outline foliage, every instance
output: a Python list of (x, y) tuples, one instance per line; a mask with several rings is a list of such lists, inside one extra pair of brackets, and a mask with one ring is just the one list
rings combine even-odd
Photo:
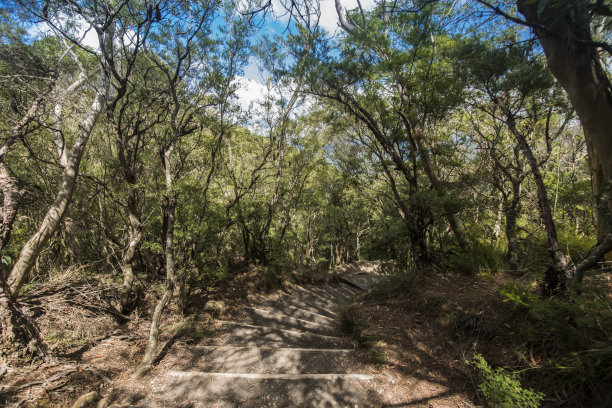
[(510, 284), (503, 288), (501, 294), (511, 303), (528, 311), (529, 319), (523, 322), (521, 329), (526, 336), (526, 340), (542, 349), (549, 358), (545, 364), (549, 369), (560, 372), (569, 383), (584, 384), (596, 398), (601, 398), (607, 391), (601, 387), (612, 379), (608, 368), (612, 362), (612, 350), (610, 340), (612, 333), (612, 303), (606, 293), (597, 284), (597, 274), (584, 286), (581, 295), (574, 295), (570, 301), (563, 299), (542, 299), (524, 288), (514, 284)]
[(501, 408), (538, 408), (546, 395), (539, 392), (528, 389), (522, 388), (516, 373), (510, 372), (505, 369), (500, 367), (493, 369), (487, 362), (482, 355), (476, 353), (471, 363), (479, 372), (482, 378), (482, 383), (477, 387), (486, 399), (490, 407)]
[(468, 249), (462, 251), (457, 247), (451, 253), (439, 255), (437, 261), (441, 269), (451, 273), (456, 273), (466, 275), (475, 275), (481, 272), (493, 272), (504, 269), (506, 264), (505, 257), (503, 251), (500, 247), (487, 242), (473, 241)]
[[(161, 2), (160, 18), (153, 17), (147, 1), (121, 2), (7, 2), (0, 11), (0, 141), (4, 206), (12, 183), (25, 193), (0, 254), (4, 271), (8, 273), (52, 206), (63, 179), (62, 152), (69, 154), (102, 77), (111, 81), (103, 113), (97, 119), (78, 170), (79, 180), (61, 224), (34, 262), (20, 296), (75, 264), (88, 265), (102, 281), (131, 286), (132, 305), (147, 292), (160, 296), (167, 270), (170, 234), (181, 300), (194, 301), (195, 295), (205, 297), (221, 282), (251, 271), (258, 290), (275, 291), (293, 280), (314, 280), (338, 265), (366, 259), (395, 261), (401, 271), (369, 295), (412, 293), (415, 281), (428, 279), (432, 269), (465, 276), (511, 270), (513, 280), (540, 279), (550, 260), (534, 177), (509, 123), (525, 135), (541, 172), (562, 248), (576, 263), (596, 242), (596, 217), (588, 142), (565, 96), (548, 69), (538, 42), (525, 29), (481, 15), (482, 6), (460, 2), (399, 0), (393, 6), (381, 1), (369, 10), (351, 10), (348, 15), (359, 29), (330, 36), (302, 15), (281, 33), (259, 36), (256, 14), (237, 12), (233, 2)], [(549, 367), (559, 367), (595, 386), (599, 378), (610, 378), (601, 368), (610, 363), (610, 307), (594, 274), (572, 301), (538, 298), (519, 286), (508, 285), (502, 296), (530, 313), (524, 329), (530, 341), (550, 353)], [(353, 307), (342, 311), (341, 324), (378, 361), (382, 361), (377, 336)], [(512, 373), (491, 369), (483, 359), (474, 362), (491, 376), (486, 383), (509, 386), (508, 397), (534, 404), (538, 394), (521, 394)], [(268, 79), (261, 84), (261, 101), (246, 109), (238, 103), (246, 73), (257, 65)], [(93, 33), (107, 28), (111, 46), (107, 52), (83, 43), (82, 25)], [(601, 2), (571, 2), (559, 12), (600, 12)], [(83, 70), (86, 79), (76, 90), (64, 92)], [(171, 203), (176, 206), (173, 231), (168, 235)], [(40, 26), (45, 20), (56, 25), (52, 31)], [(539, 1), (543, 9), (560, 2)], [(45, 35), (32, 36), (40, 27)]]

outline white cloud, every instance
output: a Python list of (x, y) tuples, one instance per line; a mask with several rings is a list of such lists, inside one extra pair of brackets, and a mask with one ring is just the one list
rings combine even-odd
[[(335, 5), (335, 0), (320, 0), (320, 7), (321, 15), (319, 25), (333, 35), (339, 27), (339, 21)], [(277, 17), (281, 22), (285, 22), (289, 19), (289, 15), (285, 11), (281, 3), (287, 0), (272, 0), (273, 8)], [(365, 11), (371, 10), (375, 7), (377, 0), (361, 0), (361, 5)], [(348, 10), (351, 10), (359, 6), (357, 0), (341, 0), (342, 5)]]
[(260, 69), (255, 58), (249, 58), (247, 66), (244, 69), (244, 78), (254, 81), (258, 83), (263, 83), (263, 79), (268, 75), (264, 72), (260, 72)]
[(242, 110), (247, 111), (251, 106), (255, 105), (259, 102), (263, 102), (268, 92), (267, 87), (254, 80), (243, 77), (237, 77), (236, 80), (238, 86), (236, 92), (239, 104)]
[[(93, 28), (81, 18), (75, 19), (70, 19), (70, 24), (74, 27), (67, 31), (76, 40), (82, 45), (89, 47), (95, 50), (99, 50), (99, 43), (97, 34)], [(45, 22), (40, 22), (29, 27), (27, 31), (29, 36), (35, 39), (57, 34), (55, 30)], [(68, 18), (62, 16), (57, 22), (60, 27), (68, 26)]]

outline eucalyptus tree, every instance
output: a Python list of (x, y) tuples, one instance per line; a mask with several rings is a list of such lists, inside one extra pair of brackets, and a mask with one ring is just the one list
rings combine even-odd
[[(437, 166), (433, 143), (442, 123), (461, 101), (463, 83), (453, 73), (449, 52), (456, 46), (456, 41), (448, 35), (447, 25), (453, 21), (451, 10), (429, 2), (420, 13), (387, 13), (383, 4), (371, 12), (355, 13), (349, 22), (340, 2), (336, 2), (341, 23), (347, 34), (338, 40), (338, 46), (331, 52), (325, 50), (325, 42), (321, 47), (320, 62), (313, 61), (308, 72), (308, 91), (314, 95), (332, 101), (365, 126), (375, 142), (379, 160), (386, 165), (391, 187), (397, 185), (395, 171), (399, 172), (402, 182), (408, 185), (409, 200), (396, 194), (396, 202), (412, 235), (414, 256), (419, 262), (426, 258), (426, 230), (429, 226), (429, 211), (438, 212), (446, 218), (459, 244), (464, 247), (467, 242), (463, 228), (458, 218), (459, 205), (451, 176)], [(422, 194), (425, 179), (437, 194), (437, 199), (431, 200), (428, 194)], [(387, 165), (387, 158), (391, 160), (392, 165)]]
[(610, 137), (612, 126), (612, 87), (606, 62), (612, 55), (612, 46), (610, 40), (610, 27), (612, 11), (609, 4), (599, 1), (565, 2), (557, 1), (545, 2), (541, 0), (534, 2), (518, 0), (517, 6), (537, 35), (546, 54), (548, 67), (565, 90), (581, 122), (587, 141), (596, 193), (598, 197), (598, 245), (577, 265), (575, 279), (580, 282), (585, 271), (595, 265), (597, 261), (612, 249), (612, 144)]
[(517, 0), (518, 11), (525, 17), (527, 25), (533, 28), (546, 54), (548, 67), (567, 93), (582, 123), (591, 158), (596, 192), (601, 195), (600, 199), (607, 201), (607, 211), (605, 205), (600, 206), (600, 214), (599, 239), (602, 245), (598, 252), (604, 253), (612, 248), (612, 224), (608, 224), (612, 203), (608, 185), (612, 183), (612, 142), (610, 142), (610, 129), (612, 129), (612, 89), (605, 61), (612, 57), (612, 45), (610, 41), (610, 27), (612, 12), (610, 5), (600, 1), (584, 1), (568, 2), (554, 1), (546, 2), (541, 0), (534, 2)]
[[(359, 14), (354, 12), (349, 16), (339, 0), (335, 3), (341, 27), (348, 33), (347, 40), (354, 43), (357, 49), (375, 60), (381, 72), (388, 74), (387, 86), (393, 89), (399, 101), (396, 111), (404, 127), (405, 137), (410, 140), (422, 163), (423, 170), (432, 186), (437, 193), (444, 208), (444, 213), (459, 244), (464, 247), (468, 244), (457, 214), (456, 200), (449, 199), (449, 185), (442, 177), (432, 157), (433, 150), (431, 146), (437, 125), (446, 119), (450, 111), (460, 103), (463, 85), (453, 73), (451, 60), (447, 56), (456, 44), (450, 33), (454, 26), (461, 23), (452, 3), (440, 2), (421, 2), (405, 1), (388, 4), (381, 2), (371, 13), (366, 13), (360, 8)], [(398, 166), (397, 158), (391, 156)]]
[(503, 125), (506, 131), (512, 136), (528, 165), (536, 187), (539, 213), (547, 235), (548, 247), (552, 263), (546, 274), (542, 289), (549, 294), (567, 291), (575, 273), (575, 268), (569, 256), (563, 252), (557, 236), (557, 232), (543, 176), (542, 167), (550, 157), (552, 150), (552, 143), (562, 133), (572, 116), (572, 110), (567, 107), (542, 59), (534, 53), (532, 45), (528, 43), (518, 44), (514, 41), (509, 41), (510, 45), (494, 47), (484, 42), (476, 42), (466, 45), (462, 58), (465, 62), (476, 92), (473, 96), (474, 105), (493, 120)]
[[(193, 168), (192, 174), (195, 181), (194, 188), (198, 190), (198, 194), (193, 196), (193, 213), (184, 222), (184, 235), (190, 237), (185, 254), (184, 264), (193, 269), (203, 268), (206, 252), (218, 238), (212, 231), (218, 230), (219, 214), (211, 209), (213, 203), (218, 206), (220, 201), (217, 193), (211, 197), (224, 157), (223, 150), (227, 143), (231, 143), (231, 137), (240, 126), (240, 110), (235, 102), (237, 89), (241, 85), (237, 78), (247, 63), (251, 54), (249, 36), (251, 28), (247, 19), (239, 19), (233, 14), (225, 16), (227, 24), (220, 28), (220, 43), (217, 58), (210, 61), (216, 74), (216, 78), (212, 83), (214, 91), (211, 97), (211, 107), (206, 114), (205, 124), (208, 138), (203, 144), (204, 151), (200, 154), (191, 154)], [(192, 222), (194, 215), (197, 222)]]
[[(125, 190), (125, 199), (121, 200), (126, 223), (127, 235), (120, 261), (120, 266), (123, 276), (123, 282), (117, 308), (120, 313), (125, 313), (134, 281), (134, 264), (136, 255), (143, 239), (142, 202), (144, 193), (143, 184), (140, 179), (145, 172), (144, 151), (151, 148), (151, 135), (153, 128), (167, 119), (167, 111), (161, 107), (165, 101), (161, 96), (160, 74), (152, 63), (139, 54), (135, 59), (123, 62), (121, 68), (124, 72), (120, 81), (113, 81), (115, 92), (107, 104), (106, 115), (106, 124), (114, 138), (114, 143), (118, 164), (117, 184), (121, 190)], [(117, 198), (123, 194), (116, 194)]]
[(612, 167), (612, 144), (610, 140), (610, 129), (612, 129), (612, 87), (610, 82), (608, 62), (612, 53), (612, 46), (610, 40), (610, 27), (612, 11), (609, 5), (602, 1), (590, 0), (569, 2), (558, 0), (516, 1), (516, 8), (524, 16), (524, 20), (504, 3), (491, 2), (484, 0), (477, 0), (497, 13), (514, 22), (531, 28), (536, 34), (545, 53), (548, 67), (567, 94), (580, 120), (584, 131), (590, 159), (592, 176), (597, 197), (598, 231), (598, 244), (576, 266), (575, 281), (580, 282), (585, 271), (592, 267), (606, 254), (612, 249)]
[[(503, 123), (487, 120), (486, 115), (481, 112), (472, 112), (471, 121), (475, 134), (474, 140), (480, 151), (486, 166), (485, 170), (490, 177), (490, 183), (494, 188), (501, 198), (499, 206), (501, 212), (505, 217), (505, 233), (507, 244), (506, 256), (511, 270), (516, 270), (519, 266), (519, 248), (517, 238), (517, 223), (521, 213), (521, 203), (525, 197), (524, 186), (524, 181), (529, 176), (522, 153), (517, 144), (513, 142)], [(501, 228), (501, 215), (498, 224)]]
[[(3, 289), (3, 298), (16, 296), (44, 246), (57, 229), (70, 203), (79, 171), (80, 162), (97, 119), (103, 108), (108, 92), (108, 85), (111, 72), (111, 60), (114, 53), (113, 39), (117, 33), (122, 33), (121, 29), (117, 30), (116, 22), (125, 3), (111, 4), (104, 2), (104, 13), (99, 10), (90, 9), (85, 5), (75, 3), (55, 2), (51, 4), (24, 1), (16, 3), (21, 7), (20, 13), (32, 23), (45, 23), (59, 39), (64, 39), (67, 47), (66, 54), (71, 56), (82, 71), (73, 84), (75, 89), (85, 82), (82, 77), (88, 77), (74, 52), (73, 47), (85, 49), (82, 44), (83, 35), (70, 20), (77, 20), (96, 32), (99, 50), (90, 52), (96, 54), (100, 63), (96, 66), (100, 73), (94, 76), (98, 79), (97, 85), (92, 84), (93, 89), (91, 106), (84, 114), (69, 153), (66, 158), (61, 182), (55, 200), (44, 217), (37, 230), (24, 245), (6, 280), (6, 285)], [(19, 324), (10, 324), (14, 316), (10, 309), (3, 308), (1, 313), (6, 321), (3, 325), (3, 349), (13, 354), (10, 350), (17, 344), (18, 354), (28, 353), (27, 345), (31, 339), (36, 340), (31, 330), (16, 335), (15, 331)], [(35, 101), (32, 112), (36, 113), (37, 109)], [(39, 346), (37, 353), (45, 352)], [(8, 143), (4, 146), (9, 149), (12, 143)], [(57, 100), (63, 102), (61, 95)], [(66, 91), (72, 90), (70, 85)], [(15, 138), (9, 137), (9, 142)]]

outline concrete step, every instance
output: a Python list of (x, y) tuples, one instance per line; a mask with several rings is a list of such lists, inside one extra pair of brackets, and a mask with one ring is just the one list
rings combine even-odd
[(384, 279), (384, 275), (377, 274), (364, 272), (354, 273), (345, 275), (341, 277), (342, 280), (363, 290), (367, 290), (369, 288), (373, 285), (377, 283), (382, 279)]
[(276, 303), (301, 309), (313, 313), (328, 317), (328, 318), (335, 319), (336, 315), (336, 305), (330, 306), (324, 302), (319, 302), (315, 299), (312, 301), (308, 299), (302, 294), (298, 296), (297, 294), (292, 294), (285, 292), (280, 292), (278, 298), (273, 302)]
[(342, 290), (352, 294), (354, 296), (358, 294), (363, 292), (363, 290), (354, 286), (350, 285), (343, 281), (338, 282), (338, 287)]
[(176, 406), (188, 403), (193, 407), (316, 407), (343, 407), (368, 406), (367, 389), (374, 379), (372, 375), (356, 374), (241, 374), (184, 372), (171, 372), (161, 381), (152, 381), (153, 395), (167, 402), (169, 406)]
[(311, 311), (306, 309), (289, 305), (285, 302), (275, 301), (268, 301), (256, 306), (259, 308), (264, 308), (277, 311), (291, 317), (302, 320), (305, 320), (322, 325), (332, 326), (337, 324), (335, 319), (331, 317), (314, 312), (311, 310), (318, 310), (318, 309), (310, 307)]
[(262, 308), (242, 307), (235, 317), (235, 320), (245, 323), (254, 325), (270, 327), (282, 329), (298, 330), (320, 334), (332, 335), (337, 333), (336, 323), (327, 321), (323, 324), (310, 321), (289, 316), (275, 309), (269, 308), (260, 309)]
[(192, 371), (222, 373), (263, 374), (309, 374), (346, 373), (346, 369), (353, 351), (349, 349), (330, 349), (290, 348), (262, 346), (249, 346), (245, 347), (227, 346), (194, 346), (173, 350), (173, 364), (171, 368), (176, 371)]
[(252, 346), (259, 346), (266, 345), (272, 347), (298, 347), (327, 348), (343, 348), (347, 341), (343, 338), (332, 336), (319, 334), (297, 330), (282, 329), (248, 324), (230, 321), (221, 321), (219, 320), (215, 322), (219, 333), (207, 345), (213, 345)]
[(322, 286), (319, 290), (328, 294), (328, 296), (336, 298), (338, 302), (343, 303), (351, 300), (355, 295), (355, 293), (351, 291), (350, 292), (342, 288), (337, 285), (332, 286), (331, 284), (326, 286)]
[(333, 307), (337, 302), (337, 295), (330, 294), (329, 292), (319, 287), (305, 286), (297, 285), (292, 288), (291, 293), (295, 293), (309, 297), (313, 296), (321, 301), (326, 303)]
[(325, 298), (320, 295), (316, 295), (301, 290), (285, 291), (282, 301), (285, 301), (289, 298), (294, 298), (293, 302), (299, 302), (296, 304), (301, 304), (305, 306), (313, 306), (317, 308), (321, 313), (326, 315), (330, 317), (335, 317), (338, 306), (336, 302)]

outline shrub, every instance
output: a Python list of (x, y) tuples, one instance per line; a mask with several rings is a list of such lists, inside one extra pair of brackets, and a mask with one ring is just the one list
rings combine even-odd
[(502, 368), (493, 369), (486, 361), (482, 355), (475, 353), (472, 363), (478, 370), (482, 378), (482, 381), (478, 388), (487, 401), (488, 405), (493, 408), (538, 408), (545, 395), (539, 392), (529, 389), (522, 388), (516, 373), (508, 371)]

